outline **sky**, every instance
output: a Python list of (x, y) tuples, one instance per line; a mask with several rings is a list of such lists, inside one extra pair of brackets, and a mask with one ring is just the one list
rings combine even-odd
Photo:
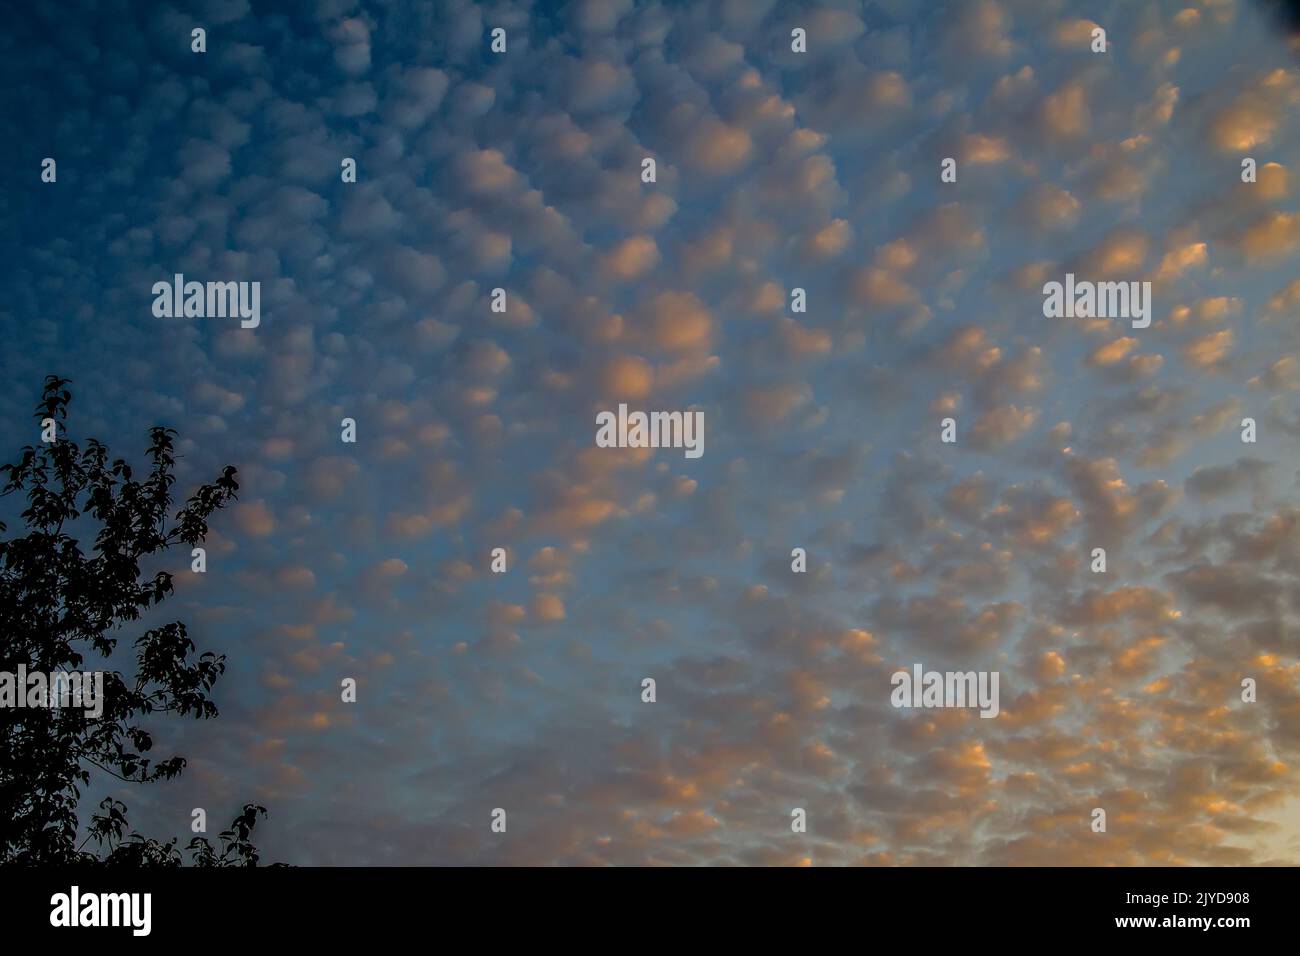
[[(214, 519), (202, 575), (175, 553), (176, 592), (156, 620), (185, 620), (198, 647), (227, 654), (213, 722), (156, 721), (156, 755), (189, 758), (181, 779), (140, 787), (98, 777), (82, 808), (112, 794), (146, 835), (188, 839), (193, 807), (225, 822), (247, 801), (270, 810), (254, 837), (265, 859), (304, 865), (1179, 865), (1300, 863), (1300, 407), (1297, 163), (1300, 49), (1268, 6), (1236, 0), (1157, 2), (699, 0), (95, 3), (70, 1), (10, 11), (1, 30), (0, 453), (40, 439), (32, 411), (46, 373), (72, 379), (70, 433), (142, 462), (151, 424), (177, 428), (182, 492), (236, 465), (240, 502)], [(1000, 712), (892, 707), (892, 673), (914, 667), (1000, 674)], [(618, 408), (702, 412), (705, 450), (597, 447), (596, 415)], [(1151, 320), (1045, 317), (1043, 285), (1066, 278), (1151, 283)], [(154, 315), (153, 283), (186, 280), (260, 282), (262, 320)]]

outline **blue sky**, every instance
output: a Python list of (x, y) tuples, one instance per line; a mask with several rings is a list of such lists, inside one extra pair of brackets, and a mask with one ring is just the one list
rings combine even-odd
[[(241, 504), (215, 521), (206, 575), (181, 574), (168, 612), (189, 622), (198, 645), (228, 654), (217, 722), (156, 727), (159, 744), (191, 758), (181, 780), (145, 789), (110, 788), (145, 833), (185, 835), (192, 806), (222, 818), (250, 799), (272, 811), (259, 841), (268, 858), (303, 864), (554, 863), (1297, 863), (1300, 853), (1293, 793), (1300, 736), (1297, 651), (1297, 367), (1296, 50), (1279, 24), (1255, 3), (897, 2), (254, 3), (69, 4), (12, 15), (0, 39), (4, 100), (0, 435), (11, 452), (36, 437), (30, 411), (47, 372), (73, 379), (73, 433), (137, 455), (152, 423), (178, 428), (188, 485), (238, 466)], [(912, 665), (1000, 671), (1002, 714), (891, 709), (889, 674)], [(595, 415), (618, 406), (703, 411), (705, 454), (595, 447)], [(1065, 277), (1152, 282), (1153, 322), (1043, 318), (1042, 284)], [(198, 281), (260, 281), (263, 321), (153, 317), (151, 287), (178, 272)], [(1107, 574), (1089, 572), (1091, 548), (1107, 548)], [(358, 679), (358, 703), (339, 701), (341, 678)], [(508, 573), (489, 572), (492, 548), (508, 549)], [(808, 810), (808, 833), (790, 832), (791, 808)], [(1091, 808), (1107, 808), (1108, 833), (1090, 831)], [(494, 807), (510, 814), (507, 834), (489, 832)], [(793, 547), (807, 549), (808, 573), (790, 572)], [(957, 443), (938, 441), (943, 417), (957, 421)], [(357, 420), (357, 444), (340, 442), (342, 418)], [(42, 158), (57, 159), (57, 183), (40, 182)], [(1259, 682), (1257, 702), (1240, 701), (1241, 678)], [(957, 159), (957, 183), (939, 181), (943, 158)], [(790, 312), (792, 288), (807, 290), (807, 313)], [(507, 52), (489, 51), (492, 28), (507, 30)], [(790, 51), (793, 28), (807, 30), (808, 53)], [(340, 181), (342, 158), (357, 160), (357, 183)], [(656, 678), (657, 702), (641, 703), (642, 678)], [(488, 308), (495, 287), (507, 289), (507, 313)], [(641, 182), (642, 158), (656, 158), (657, 182)], [(195, 26), (207, 29), (207, 52), (190, 52)], [(1242, 158), (1257, 160), (1257, 182), (1241, 182)], [(1257, 421), (1257, 443), (1240, 441), (1244, 417)], [(1090, 51), (1099, 24), (1110, 49)]]

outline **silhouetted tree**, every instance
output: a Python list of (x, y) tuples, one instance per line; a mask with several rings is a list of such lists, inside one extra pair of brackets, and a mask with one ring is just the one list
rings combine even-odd
[[(219, 714), (209, 692), (225, 668), (225, 658), (207, 650), (196, 657), (184, 624), (176, 621), (147, 629), (133, 641), (135, 673), (128, 677), (102, 663), (86, 667), (88, 652), (109, 659), (119, 643), (119, 632), (173, 592), (172, 576), (163, 570), (145, 577), (140, 563), (183, 543), (188, 551), (206, 539), (208, 517), (237, 497), (236, 469), (228, 465), (213, 483), (202, 485), (171, 520), (175, 430), (158, 426), (150, 429), (149, 472), (139, 480), (124, 459), (109, 460), (108, 448), (93, 438), (82, 449), (67, 437), (68, 381), (49, 375), (35, 417), (57, 429), (55, 441), (23, 448), (18, 463), (0, 466), (0, 496), (24, 494), (26, 535), (10, 538), (0, 523), (0, 672), (18, 672), (103, 671), (103, 711), (94, 717), (81, 706), (0, 708), (0, 863), (178, 866), (182, 860), (174, 838), (166, 844), (128, 831), (125, 805), (111, 798), (103, 801), (79, 847), (77, 806), (95, 768), (123, 781), (143, 783), (176, 777), (186, 765), (183, 756), (151, 761), (152, 737), (139, 720), (164, 713), (210, 719)], [(258, 854), (248, 838), (264, 808), (249, 804), (220, 836), (220, 850), (199, 836), (187, 847), (196, 866), (257, 865)], [(88, 555), (72, 532), (95, 535)]]

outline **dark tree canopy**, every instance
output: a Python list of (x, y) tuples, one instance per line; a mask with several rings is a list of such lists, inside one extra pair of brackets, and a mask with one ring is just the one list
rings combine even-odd
[[(175, 621), (145, 630), (131, 642), (134, 670), (129, 677), (112, 668), (112, 656), (134, 621), (173, 593), (172, 576), (163, 570), (146, 577), (140, 564), (182, 543), (186, 554), (206, 539), (209, 517), (237, 497), (236, 469), (228, 465), (213, 483), (202, 485), (171, 518), (175, 430), (157, 426), (150, 429), (149, 469), (141, 476), (93, 437), (81, 448), (67, 437), (68, 381), (49, 375), (35, 414), (47, 435), (53, 421), (57, 440), (23, 448), (17, 463), (0, 466), (0, 496), (23, 496), (26, 533), (12, 538), (0, 523), (0, 672), (103, 671), (103, 712), (95, 717), (83, 707), (0, 707), (0, 863), (60, 865), (100, 863), (177, 866), (182, 860), (174, 838), (165, 843), (129, 832), (123, 803), (104, 799), (78, 846), (78, 802), (95, 769), (124, 781), (145, 783), (177, 777), (186, 765), (183, 756), (151, 759), (152, 737), (140, 722), (164, 713), (209, 720), (219, 713), (209, 693), (225, 668), (225, 655), (197, 651), (183, 623)], [(219, 850), (201, 836), (189, 841), (191, 860), (197, 866), (256, 865), (259, 856), (248, 838), (264, 808), (249, 804), (220, 836)], [(80, 530), (88, 548), (73, 534)]]

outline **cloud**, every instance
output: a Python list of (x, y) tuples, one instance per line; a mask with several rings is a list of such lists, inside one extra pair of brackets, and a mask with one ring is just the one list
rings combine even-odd
[(975, 447), (984, 450), (993, 450), (1013, 441), (1025, 433), (1033, 424), (1037, 416), (1033, 409), (1020, 409), (1013, 405), (1008, 405), (988, 410), (978, 418), (972, 428), (972, 437)]
[(1188, 493), (1200, 498), (1218, 497), (1247, 488), (1258, 490), (1264, 477), (1272, 467), (1272, 463), (1250, 457), (1245, 457), (1230, 465), (1199, 467), (1185, 480), (1185, 487)]
[(665, 291), (657, 294), (643, 304), (640, 310), (640, 325), (633, 334), (644, 339), (648, 346), (666, 352), (694, 351), (709, 346), (713, 332), (713, 320), (706, 306), (694, 293)]
[(1209, 133), (1212, 143), (1222, 151), (1243, 152), (1267, 145), (1273, 140), (1283, 112), (1300, 98), (1300, 87), (1294, 71), (1277, 69), (1259, 77), (1250, 87), (1243, 91), (1229, 104), (1218, 111), (1210, 120)]
[(533, 619), (545, 623), (551, 623), (565, 620), (565, 611), (563, 603), (557, 595), (541, 593), (534, 596), (530, 612)]
[[(1287, 153), (1295, 146), (1295, 56), (1249, 5), (1118, 6), (1106, 14), (1111, 53), (1090, 53), (1093, 10), (1006, 2), (850, 5), (727, 0), (705, 5), (576, 0), (551, 10), (324, 0), (259, 18), (238, 1), (208, 6), (210, 52), (202, 64), (174, 41), (192, 25), (165, 8), (116, 26), (96, 13), (61, 43), (12, 52), (11, 141), (48, 143), (61, 178), (12, 214), (23, 242), (1, 319), (9, 447), (29, 444), (32, 391), (51, 369), (73, 378), (75, 426), (129, 457), (154, 421), (178, 429), (178, 494), (237, 464), (240, 502), (213, 517), (207, 575), (178, 574), (177, 610), (201, 645), (229, 655), (220, 721), (174, 728), (191, 768), (138, 817), (142, 830), (161, 833), (210, 795), (268, 803), (263, 858), (310, 864), (991, 864), (1254, 864), (1300, 860), (1299, 823), (1276, 803), (1297, 784), (1295, 477), (1296, 236)], [(1002, 673), (1001, 715), (891, 708), (889, 674), (914, 663)], [(1080, 279), (1153, 281), (1153, 325), (1042, 319), (1042, 284), (1070, 270)], [(254, 331), (214, 316), (155, 320), (146, 290), (180, 271), (195, 279), (260, 279), (263, 322)], [(707, 451), (594, 447), (594, 412), (618, 404), (704, 413)], [(796, 846), (772, 806), (810, 809), (810, 838)], [(482, 806), (509, 807), (511, 840), (485, 840)], [(49, 34), (34, 7), (14, 20), (18, 36)], [(490, 54), (485, 32), (498, 21), (509, 30), (509, 54)], [(361, 711), (337, 699), (343, 675), (359, 678)], [(1086, 830), (1093, 805), (1112, 814), (1106, 842)], [(1237, 705), (1242, 673), (1260, 679), (1259, 702)], [(1244, 454), (1236, 429), (1249, 414), (1261, 439)], [(958, 446), (939, 442), (939, 418), (959, 419)], [(809, 29), (808, 54), (788, 50), (793, 26)], [(656, 677), (658, 704), (640, 703), (643, 675)], [(942, 157), (959, 159), (959, 182), (940, 181)], [(1257, 183), (1239, 181), (1246, 152), (1259, 162)], [(357, 182), (340, 180), (341, 158), (357, 159)], [(357, 442), (340, 441), (342, 418), (357, 420)], [(640, 180), (645, 156), (657, 159), (657, 182)]]
[(265, 501), (256, 501), (240, 504), (235, 510), (235, 517), (238, 528), (244, 534), (255, 537), (264, 537), (269, 535), (274, 531), (276, 524), (275, 520)]
[(641, 277), (656, 267), (660, 260), (660, 254), (654, 239), (648, 235), (628, 238), (612, 249), (604, 259), (604, 269), (615, 278), (621, 281), (630, 281)]
[(371, 54), (369, 30), (364, 21), (358, 18), (341, 19), (330, 28), (329, 35), (334, 44), (334, 61), (343, 72), (354, 76), (364, 74), (371, 66)]
[(1091, 122), (1086, 90), (1080, 83), (1069, 83), (1043, 98), (1040, 110), (1040, 125), (1047, 136), (1060, 140), (1076, 140), (1088, 133)]
[(1234, 340), (1233, 331), (1224, 329), (1198, 338), (1190, 342), (1183, 348), (1182, 353), (1185, 363), (1197, 368), (1205, 368), (1221, 363), (1231, 350)]

